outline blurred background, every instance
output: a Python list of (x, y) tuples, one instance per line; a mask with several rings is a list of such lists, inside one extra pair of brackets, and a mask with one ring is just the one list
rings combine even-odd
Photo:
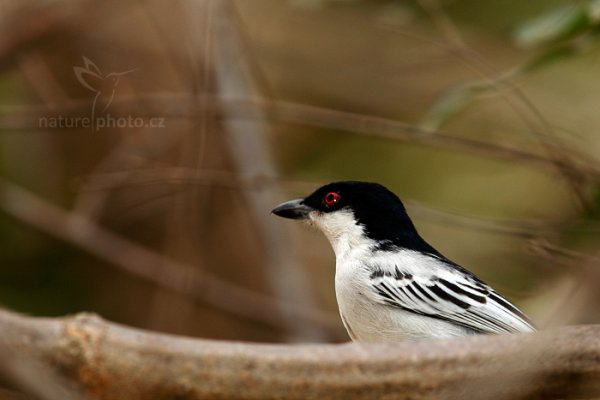
[(116, 322), (146, 329), (209, 338), (269, 342), (340, 342), (349, 340), (338, 318), (333, 283), (335, 258), (327, 240), (315, 231), (269, 214), (280, 201), (307, 195), (322, 183), (347, 179), (378, 181), (403, 198), (421, 234), (445, 255), (476, 273), (518, 305), (544, 329), (569, 324), (594, 323), (600, 321), (600, 189), (600, 111), (599, 1), (354, 0), (294, 0), (102, 1), (1, 0), (0, 23), (0, 306), (32, 315), (57, 316), (88, 310)]

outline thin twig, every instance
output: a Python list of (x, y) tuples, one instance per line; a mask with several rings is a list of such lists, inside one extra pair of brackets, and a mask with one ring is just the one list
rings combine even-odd
[[(322, 128), (376, 138), (463, 152), (481, 157), (492, 156), (500, 159), (520, 161), (545, 166), (554, 165), (554, 160), (546, 155), (529, 149), (528, 142), (512, 144), (485, 142), (460, 135), (454, 135), (440, 130), (432, 132), (421, 128), (416, 125), (386, 118), (285, 101), (216, 96), (208, 107), (214, 107), (217, 102), (227, 109), (230, 117), (246, 120), (253, 120), (265, 114), (272, 120), (305, 126)], [(153, 100), (177, 110), (162, 112), (159, 117), (170, 118), (196, 118), (195, 110), (190, 111), (189, 98), (170, 94), (147, 96), (122, 96), (112, 102), (121, 111), (118, 115), (146, 118), (158, 117), (155, 115), (143, 115), (138, 112), (132, 114), (127, 112), (127, 104), (136, 104), (141, 98), (145, 101)], [(0, 108), (0, 130), (39, 130), (39, 117), (51, 117), (56, 110), (37, 106), (13, 107)], [(561, 167), (575, 174), (596, 180), (600, 180), (600, 167), (597, 161), (561, 142), (561, 152), (568, 157)], [(89, 101), (72, 100), (62, 114), (79, 110), (88, 112)]]
[[(513, 73), (501, 73), (478, 52), (473, 48), (467, 45), (458, 28), (444, 10), (437, 0), (420, 0), (419, 3), (429, 15), (436, 26), (445, 35), (452, 50), (451, 54), (455, 54), (469, 63), (473, 64), (480, 74), (484, 76), (492, 86), (496, 87), (506, 102), (528, 127), (533, 136), (545, 150), (551, 159), (556, 169), (562, 176), (573, 192), (580, 207), (588, 207), (588, 201), (582, 187), (584, 179), (582, 175), (574, 173), (567, 165), (572, 164), (567, 153), (563, 152), (563, 148), (554, 138), (547, 140), (552, 132), (551, 126), (545, 117), (520, 87), (513, 82)], [(503, 85), (516, 95), (518, 102), (514, 102), (502, 89)], [(520, 109), (518, 101), (533, 115), (533, 120), (524, 112)], [(488, 77), (501, 77), (501, 79)]]

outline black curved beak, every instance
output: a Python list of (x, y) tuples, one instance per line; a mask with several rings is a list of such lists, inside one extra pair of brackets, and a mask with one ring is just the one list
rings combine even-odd
[(295, 219), (304, 219), (308, 218), (308, 214), (312, 211), (314, 211), (314, 209), (308, 206), (303, 203), (303, 199), (296, 199), (281, 204), (272, 210), (272, 213), (276, 215), (284, 218)]

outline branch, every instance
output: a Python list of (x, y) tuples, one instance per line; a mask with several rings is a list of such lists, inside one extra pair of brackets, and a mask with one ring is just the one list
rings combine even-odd
[[(177, 111), (161, 112), (160, 116), (173, 119), (190, 119), (207, 107), (214, 107), (213, 103), (219, 103), (222, 109), (211, 109), (215, 116), (224, 117), (222, 108), (227, 109), (228, 117), (250, 121), (261, 119), (266, 115), (272, 121), (324, 129), (330, 132), (338, 131), (385, 140), (407, 143), (475, 155), (482, 157), (492, 157), (502, 160), (517, 161), (542, 167), (553, 166), (556, 161), (541, 151), (535, 149), (535, 144), (528, 141), (521, 141), (513, 143), (499, 143), (470, 138), (465, 134), (456, 135), (440, 130), (432, 131), (402, 121), (365, 114), (350, 112), (298, 103), (277, 100), (240, 97), (209, 96), (198, 102), (202, 105), (190, 106), (189, 99), (172, 94), (165, 95), (149, 95), (121, 96), (112, 102), (116, 109), (124, 110), (116, 116), (132, 116), (146, 118), (156, 117), (156, 114), (142, 114), (133, 107), (141, 101), (150, 102), (158, 109), (165, 110), (170, 108)], [(39, 129), (40, 118), (56, 115), (57, 105), (39, 106), (0, 107), (0, 132), (20, 130), (29, 131)], [(559, 147), (565, 155), (561, 168), (570, 173), (596, 180), (600, 178), (600, 167), (596, 160), (565, 142), (561, 142)], [(71, 100), (59, 110), (63, 114), (85, 111), (89, 110), (89, 100)]]
[(92, 398), (128, 399), (141, 398), (164, 399), (352, 399), (367, 398), (404, 399), (447, 398), (507, 399), (592, 398), (600, 396), (600, 325), (573, 327), (533, 334), (480, 336), (458, 339), (387, 344), (295, 345), (252, 344), (187, 338), (138, 330), (107, 322), (94, 315), (86, 314), (63, 318), (35, 318), (22, 316), (8, 311), (0, 311), (0, 348), (10, 348), (21, 357), (46, 365), (52, 374), (56, 374)]
[[(242, 186), (241, 191), (244, 196), (257, 233), (262, 244), (264, 260), (264, 271), (271, 290), (278, 299), (310, 309), (316, 306), (313, 290), (307, 271), (300, 261), (301, 250), (294, 249), (293, 235), (288, 226), (265, 216), (265, 212), (281, 201), (281, 197), (277, 196), (271, 191), (250, 191)], [(218, 93), (223, 97), (244, 97), (249, 98), (264, 92), (257, 68), (253, 68), (248, 49), (244, 45), (241, 31), (234, 4), (229, 1), (221, 0), (214, 3), (214, 38), (211, 44), (216, 85)], [(228, 104), (223, 103), (223, 123), (225, 136), (229, 145), (229, 152), (238, 170), (255, 175), (278, 176), (267, 138), (270, 126), (265, 113), (257, 113), (254, 120), (241, 120), (233, 117), (234, 112), (228, 108)], [(295, 340), (327, 341), (328, 335), (317, 325), (302, 324), (288, 313), (281, 313), (283, 322)]]

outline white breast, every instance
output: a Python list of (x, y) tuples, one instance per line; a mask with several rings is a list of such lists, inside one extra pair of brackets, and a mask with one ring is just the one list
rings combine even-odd
[[(336, 270), (335, 283), (336, 295), (342, 320), (352, 339), (362, 341), (395, 341), (428, 337), (444, 337), (463, 336), (468, 333), (468, 329), (433, 318), (423, 316), (394, 307), (373, 302), (366, 294), (374, 289), (370, 286), (370, 271), (363, 261), (368, 260), (375, 261), (383, 252), (372, 253), (376, 242), (366, 237), (363, 227), (357, 224), (352, 211), (344, 209), (331, 213), (312, 212), (309, 216), (310, 222), (323, 232), (330, 242), (336, 255)], [(406, 252), (406, 256), (398, 255), (398, 263), (410, 268), (415, 260)]]

